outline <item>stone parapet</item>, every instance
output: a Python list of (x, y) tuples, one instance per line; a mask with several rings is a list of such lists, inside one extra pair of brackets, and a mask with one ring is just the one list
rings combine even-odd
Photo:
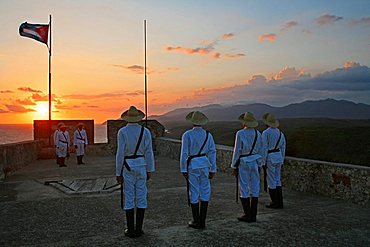
[(43, 142), (39, 140), (33, 141), (28, 141), (16, 143), (0, 145), (0, 180), (4, 179), (7, 176), (19, 169), (27, 165), (37, 159), (40, 151), (43, 145)]
[[(328, 197), (350, 201), (362, 205), (370, 206), (370, 167), (319, 161), (290, 157), (286, 157), (283, 166), (282, 179), (283, 185), (297, 191), (308, 192), (323, 195)], [(178, 160), (180, 156), (181, 141), (168, 138), (155, 138), (155, 148), (158, 155), (167, 157)], [(230, 167), (233, 151), (232, 147), (220, 145), (216, 145), (217, 151), (217, 165), (219, 171), (228, 172), (232, 172)]]

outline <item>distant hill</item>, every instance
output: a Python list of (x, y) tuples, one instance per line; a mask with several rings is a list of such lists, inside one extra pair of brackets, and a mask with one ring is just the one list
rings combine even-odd
[(276, 114), (280, 118), (322, 118), (345, 119), (370, 119), (370, 105), (343, 100), (325, 99), (326, 100), (306, 101), (281, 107), (275, 107), (265, 104), (260, 103), (244, 105), (225, 106), (219, 105), (209, 105), (200, 107), (188, 108), (179, 108), (162, 115), (152, 116), (151, 117), (163, 122), (176, 121), (182, 121), (190, 111), (198, 110), (204, 112), (211, 121), (231, 121), (236, 120), (240, 114), (246, 111), (253, 112), (258, 119), (260, 119), (264, 113), (269, 112)]

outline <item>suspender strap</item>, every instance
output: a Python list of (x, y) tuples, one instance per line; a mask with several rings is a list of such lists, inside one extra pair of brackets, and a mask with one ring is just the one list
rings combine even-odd
[(254, 129), (255, 133), (255, 135), (251, 150), (250, 151), (248, 154), (240, 155), (238, 160), (237, 161), (235, 165), (236, 168), (238, 168), (240, 164), (240, 158), (247, 157), (247, 156), (251, 156), (255, 147), (257, 139), (257, 131), (258, 130)]
[(190, 161), (194, 158), (205, 156), (206, 156), (206, 154), (202, 154), (202, 152), (208, 140), (209, 133), (210, 132), (206, 131), (206, 137), (197, 155), (190, 155), (187, 160), (187, 166), (191, 165), (190, 164)]
[(126, 159), (135, 159), (141, 157), (145, 157), (142, 155), (137, 155), (137, 153), (141, 143), (144, 131), (144, 126), (141, 126), (141, 129), (138, 140), (135, 150), (134, 154), (129, 156), (124, 157), (123, 168), (122, 166), (121, 175), (122, 175), (123, 170), (124, 166), (128, 171), (131, 171), (131, 169), (129, 165), (127, 164)]
[(136, 156), (141, 143), (144, 131), (144, 126), (142, 126), (141, 129), (138, 141), (135, 149), (134, 156)]
[(199, 150), (198, 154), (199, 156), (202, 152), (207, 142), (209, 133), (210, 132), (206, 131), (206, 137), (202, 145), (200, 150)]
[(278, 149), (278, 146), (280, 142), (282, 133), (279, 129), (279, 136), (276, 144), (274, 148), (275, 149), (269, 150), (268, 149), (268, 153), (273, 153), (280, 152), (280, 149)]

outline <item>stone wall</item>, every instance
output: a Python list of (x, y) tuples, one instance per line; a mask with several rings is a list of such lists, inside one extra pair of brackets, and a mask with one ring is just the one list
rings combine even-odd
[[(347, 200), (358, 204), (370, 206), (370, 167), (367, 167), (329, 162), (296, 158), (292, 157), (286, 157), (283, 167), (282, 178), (283, 185), (297, 191), (308, 192), (328, 196), (334, 198)], [(181, 141), (162, 137), (155, 140), (155, 147), (158, 155), (169, 157), (169, 158), (179, 160), (181, 145)], [(216, 145), (217, 149), (217, 165), (219, 171), (227, 172), (231, 172), (230, 165), (233, 151), (232, 147), (220, 145)]]
[[(116, 149), (117, 145), (117, 134), (119, 129), (127, 125), (127, 122), (123, 120), (108, 120), (107, 123), (107, 134), (108, 144), (112, 149)], [(151, 131), (153, 140), (155, 138), (164, 136), (165, 127), (156, 120), (148, 120), (147, 123), (147, 128)], [(138, 123), (141, 125), (145, 125), (145, 121), (142, 121)]]
[(73, 143), (73, 138), (74, 132), (77, 128), (77, 124), (80, 123), (84, 123), (86, 132), (87, 134), (89, 144), (93, 144), (94, 142), (94, 120), (52, 120), (50, 121), (51, 125), (51, 128), (49, 128), (49, 120), (34, 120), (34, 139), (37, 140), (41, 140), (44, 142), (45, 146), (48, 146), (49, 142), (49, 137), (50, 135), (52, 144), (51, 142), (52, 147), (54, 145), (53, 140), (53, 136), (54, 132), (57, 128), (58, 123), (63, 122), (66, 126), (71, 138), (71, 143)]
[(42, 147), (43, 142), (39, 140), (37, 141), (30, 141), (8, 144), (0, 145), (0, 180), (4, 179), (5, 177), (9, 175), (13, 172), (27, 165), (37, 159), (40, 151)]

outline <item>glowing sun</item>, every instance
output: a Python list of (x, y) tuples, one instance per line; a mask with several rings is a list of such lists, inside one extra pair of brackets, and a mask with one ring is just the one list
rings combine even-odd
[(35, 105), (35, 109), (37, 117), (42, 118), (46, 118), (48, 115), (48, 102), (38, 102), (36, 106)]

